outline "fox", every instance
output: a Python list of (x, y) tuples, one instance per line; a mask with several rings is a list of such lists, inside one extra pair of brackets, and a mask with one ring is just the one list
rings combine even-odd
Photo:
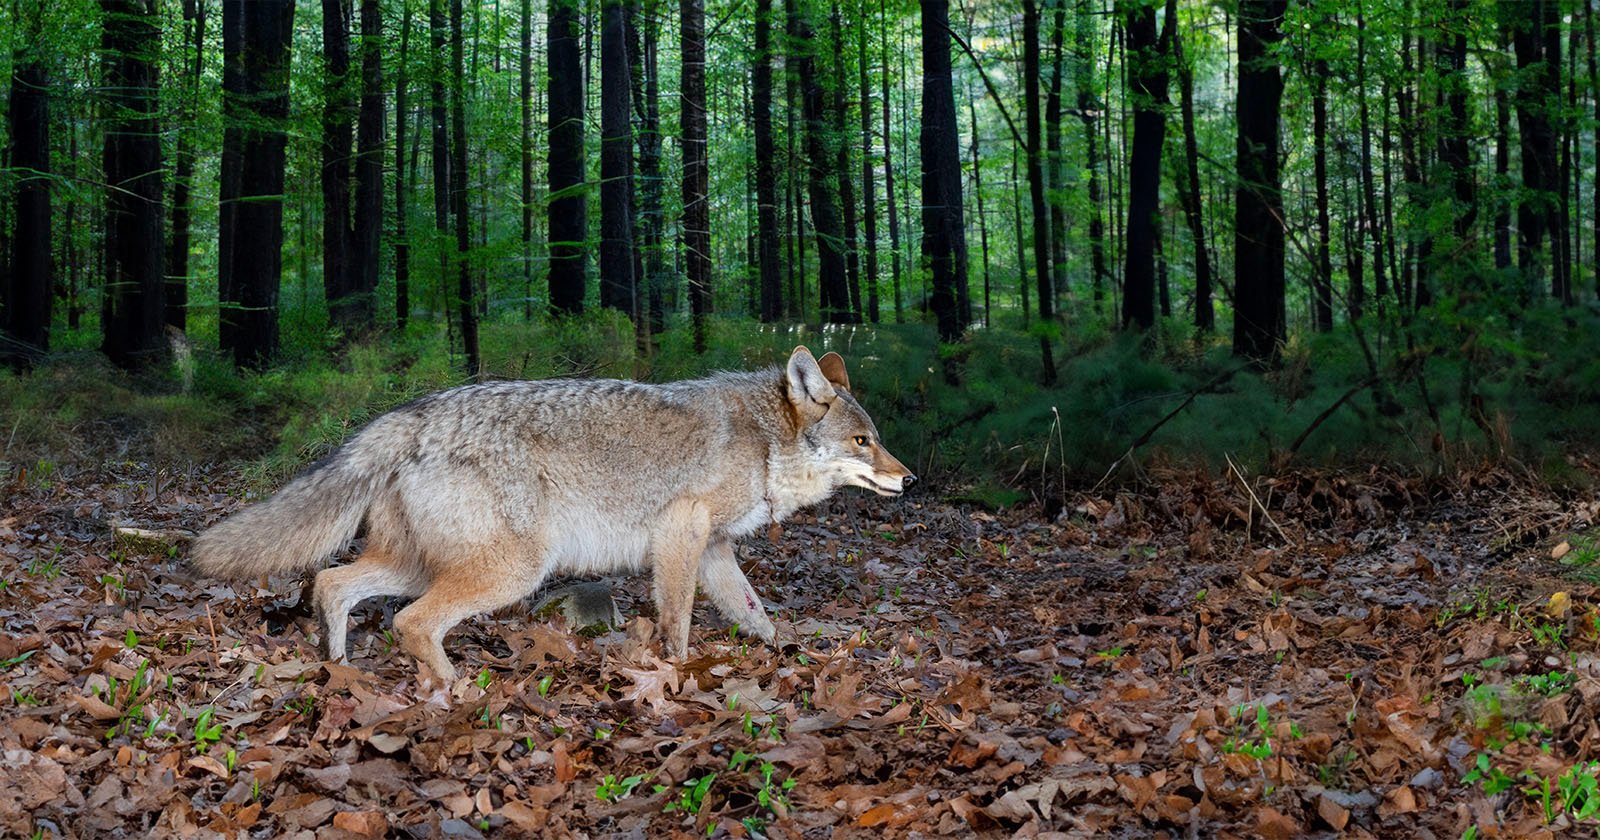
[[(905, 494), (919, 479), (886, 449), (870, 416), (853, 396), (844, 359), (831, 351), (819, 359), (800, 345), (781, 366), (660, 384), (594, 378), (474, 383), (430, 394), (381, 415), (266, 501), (236, 511), (202, 533), (192, 545), (191, 563), (210, 577), (239, 579), (318, 568), (311, 595), (327, 660), (345, 659), (349, 612), (361, 601), (382, 595), (412, 598), (392, 622), (403, 651), (447, 684), (457, 675), (442, 645), (447, 632), (465, 619), (516, 604), (553, 576), (585, 577), (648, 571), (666, 654), (687, 658), (696, 588), (742, 632), (772, 643), (777, 630), (736, 559), (736, 541), (854, 485), (888, 498)], [(365, 525), (366, 543), (352, 563), (328, 566), (328, 560), (347, 549)]]

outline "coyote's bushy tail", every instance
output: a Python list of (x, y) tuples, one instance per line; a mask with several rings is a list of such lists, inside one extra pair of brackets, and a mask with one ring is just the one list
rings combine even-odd
[(270, 499), (238, 511), (201, 534), (192, 546), (191, 561), (202, 573), (219, 578), (240, 578), (299, 570), (316, 566), (346, 546), (355, 536), (376, 493), (397, 459), (384, 456), (380, 447), (363, 446), (364, 433), (349, 442), (325, 462), (290, 482)]

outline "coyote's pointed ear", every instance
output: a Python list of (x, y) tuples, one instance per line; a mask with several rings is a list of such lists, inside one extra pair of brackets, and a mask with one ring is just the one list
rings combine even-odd
[(849, 380), (844, 361), (840, 355), (835, 352), (828, 352), (818, 360), (818, 366), (827, 380), (837, 388), (847, 391), (851, 390)]
[(807, 420), (814, 421), (826, 413), (828, 407), (837, 397), (836, 390), (808, 349), (801, 345), (794, 350), (787, 364), (787, 379), (789, 399)]

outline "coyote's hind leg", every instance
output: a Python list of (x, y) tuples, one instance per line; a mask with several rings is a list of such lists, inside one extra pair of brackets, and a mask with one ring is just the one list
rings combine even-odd
[(345, 659), (348, 617), (350, 612), (360, 601), (377, 596), (415, 596), (421, 594), (427, 583), (420, 568), (397, 557), (393, 552), (375, 545), (371, 545), (352, 563), (323, 570), (316, 575), (314, 592), (324, 654), (331, 661)]
[(505, 547), (464, 547), (464, 553), (447, 567), (439, 570), (421, 597), (396, 615), (394, 624), (403, 649), (447, 682), (455, 678), (455, 671), (442, 647), (442, 640), (451, 628), (467, 618), (513, 604), (535, 591), (544, 578), (548, 567), (542, 545), (535, 551), (523, 546)]

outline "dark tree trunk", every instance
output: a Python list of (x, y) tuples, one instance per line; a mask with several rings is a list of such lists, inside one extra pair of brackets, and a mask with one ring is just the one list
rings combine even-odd
[[(1587, 45), (1587, 66), (1592, 104), (1592, 145), (1597, 157), (1600, 157), (1600, 63), (1597, 59), (1596, 28), (1594, 22), (1594, 11), (1591, 4), (1584, 4), (1584, 22)], [(1600, 270), (1600, 165), (1596, 165), (1592, 173), (1593, 181), (1592, 209), (1594, 214), (1591, 220), (1593, 239), (1591, 251), (1594, 267)]]
[(534, 315), (533, 300), (533, 221), (534, 217), (533, 160), (532, 9), (532, 0), (520, 0), (520, 40), (519, 67), (521, 128), (519, 137), (521, 188), (521, 232), (520, 237), (523, 286), (523, 318), (531, 321)]
[(886, 0), (880, 0), (880, 27), (884, 32), (883, 64), (881, 108), (884, 145), (884, 168), (888, 226), (890, 235), (892, 284), (895, 318), (895, 323), (903, 323), (904, 319), (901, 272), (902, 258), (892, 159), (889, 51), (889, 45), (893, 39), (889, 37), (886, 14)]
[(385, 99), (382, 75), (382, 20), (379, 0), (360, 0), (361, 46), (361, 90), (357, 131), (356, 188), (351, 247), (352, 265), (351, 327), (359, 334), (376, 328), (376, 308), (382, 240), (385, 137)]
[(922, 261), (931, 271), (933, 285), (931, 302), (941, 342), (960, 342), (970, 319), (970, 312), (962, 311), (961, 302), (967, 281), (965, 233), (961, 187), (962, 174), (958, 142), (958, 119), (954, 104), (948, 0), (921, 0), (923, 77), (920, 147), (923, 164), (923, 220)]
[(1180, 106), (1184, 145), (1184, 182), (1178, 189), (1181, 204), (1193, 243), (1195, 283), (1194, 324), (1199, 333), (1211, 333), (1215, 328), (1212, 269), (1202, 213), (1203, 204), (1198, 163), (1198, 142), (1196, 130), (1193, 88), (1193, 65), (1183, 53), (1181, 28), (1174, 27), (1172, 47), (1180, 85)]
[[(1412, 195), (1421, 189), (1423, 167), (1420, 158), (1422, 140), (1420, 121), (1417, 114), (1418, 106), (1410, 85), (1412, 79), (1419, 79), (1412, 66), (1412, 42), (1409, 31), (1402, 38), (1401, 53), (1402, 83), (1396, 97), (1396, 110), (1399, 123), (1399, 140), (1402, 168), (1402, 178)], [(1401, 260), (1397, 270), (1396, 296), (1403, 310), (1410, 310), (1414, 289), (1424, 284), (1422, 277), (1425, 269), (1416, 258), (1416, 244), (1408, 236), (1403, 247)]]
[(478, 313), (470, 261), (471, 242), (467, 187), (467, 142), (465, 116), (466, 91), (464, 68), (464, 21), (462, 0), (451, 0), (451, 181), (451, 213), (454, 220), (456, 243), (457, 299), (464, 357), (469, 377), (478, 378), (482, 375), (478, 337)]
[(1013, 212), (1013, 223), (1016, 240), (1017, 281), (1022, 315), (1022, 325), (1025, 330), (1030, 321), (1027, 245), (1023, 224), (1023, 203), (1021, 197), (1020, 185), (1023, 179), (1020, 167), (1020, 147), (1013, 142), (1011, 157), (1011, 185)]
[(1313, 328), (1320, 332), (1330, 332), (1333, 327), (1333, 293), (1330, 243), (1331, 237), (1327, 175), (1327, 138), (1328, 124), (1327, 91), (1328, 66), (1325, 60), (1317, 59), (1312, 62), (1310, 70), (1313, 102), (1313, 126), (1312, 131), (1317, 237), (1313, 283)]
[(184, 0), (182, 7), (184, 22), (184, 41), (193, 54), (187, 57), (190, 69), (183, 93), (182, 124), (177, 131), (177, 144), (174, 156), (174, 176), (171, 229), (165, 267), (167, 273), (164, 308), (165, 323), (179, 330), (186, 330), (188, 292), (191, 213), (190, 185), (194, 166), (194, 135), (197, 130), (197, 105), (201, 90), (204, 42), (205, 4), (196, 0)]
[[(1039, 9), (1036, 0), (1024, 0), (1024, 72), (1027, 143), (1027, 172), (1030, 190), (1033, 228), (1033, 261), (1038, 291), (1038, 311), (1041, 324), (1050, 327), (1053, 320), (1053, 298), (1050, 270), (1049, 219), (1043, 172), (1043, 145), (1041, 137), (1041, 114), (1039, 97), (1040, 75)], [(1047, 330), (1040, 334), (1042, 381), (1047, 385), (1055, 384), (1056, 376), (1051, 341)]]
[(1103, 106), (1097, 99), (1094, 92), (1094, 78), (1093, 21), (1086, 3), (1080, 3), (1077, 19), (1075, 39), (1077, 69), (1076, 73), (1077, 111), (1085, 130), (1085, 163), (1089, 177), (1088, 187), (1090, 208), (1089, 233), (1093, 300), (1097, 303), (1103, 300), (1105, 287), (1109, 276), (1105, 251), (1102, 189), (1100, 175), (1099, 133), (1096, 123)]
[(1046, 162), (1046, 178), (1050, 212), (1051, 276), (1054, 295), (1058, 297), (1066, 291), (1066, 263), (1067, 259), (1065, 183), (1061, 125), (1062, 109), (1062, 93), (1065, 57), (1064, 40), (1066, 0), (1053, 0), (1054, 12), (1051, 34), (1052, 62), (1051, 75), (1045, 108)]
[(662, 144), (660, 130), (658, 47), (659, 19), (652, 19), (641, 27), (643, 33), (640, 63), (643, 86), (643, 108), (639, 131), (640, 221), (644, 252), (644, 280), (650, 330), (653, 334), (665, 330), (667, 270), (664, 257), (663, 234), (663, 202), (664, 190), (661, 169)]
[(1235, 244), (1235, 313), (1233, 353), (1260, 361), (1274, 359), (1286, 336), (1284, 254), (1278, 130), (1283, 83), (1272, 47), (1282, 38), (1281, 23), (1286, 10), (1287, 0), (1241, 0), (1238, 20), (1237, 161)]
[(973, 170), (973, 191), (975, 200), (983, 273), (983, 323), (986, 330), (991, 326), (992, 303), (991, 298), (991, 271), (989, 251), (989, 241), (983, 197), (983, 190), (981, 173), (982, 161), (980, 150), (980, 131), (975, 108), (976, 96), (968, 96), (968, 101), (972, 140), (971, 146)]
[(294, 0), (223, 0), (224, 65), (224, 134), (221, 171), (219, 246), (220, 337), (222, 350), (231, 352), (237, 365), (264, 368), (278, 349), (277, 305), (282, 265), (284, 170), (289, 98), (290, 49), (293, 31)]
[(704, 0), (682, 0), (680, 9), (681, 87), (682, 104), (681, 123), (683, 158), (682, 193), (686, 268), (695, 352), (702, 353), (707, 349), (707, 317), (712, 310), (710, 245), (709, 171), (707, 133)]
[[(1373, 260), (1374, 292), (1380, 298), (1386, 293), (1387, 285), (1385, 253), (1379, 207), (1376, 199), (1374, 166), (1372, 152), (1372, 134), (1366, 80), (1366, 29), (1362, 6), (1357, 6), (1357, 94), (1361, 137), (1361, 182), (1364, 225), (1358, 223), (1357, 248), (1362, 248), (1362, 235), (1369, 235), (1373, 243)], [(1364, 287), (1360, 277), (1355, 276), (1351, 287), (1350, 300), (1352, 317), (1359, 317), (1364, 306)]]
[[(1560, 59), (1560, 17), (1558, 0), (1530, 0), (1507, 12), (1512, 27), (1518, 74), (1516, 107), (1521, 139), (1522, 197), (1518, 205), (1518, 266), (1523, 275), (1527, 295), (1537, 294), (1544, 263), (1544, 238), (1548, 232), (1556, 239), (1561, 187), (1557, 162), (1557, 135), (1550, 116), (1556, 105)], [(1565, 303), (1571, 303), (1571, 288), (1563, 288), (1557, 273), (1552, 271), (1551, 295)]]
[(852, 316), (849, 296), (843, 223), (837, 199), (838, 171), (832, 145), (837, 139), (828, 119), (830, 109), (825, 99), (826, 87), (816, 55), (819, 48), (819, 39), (803, 11), (795, 10), (791, 1), (789, 20), (791, 45), (796, 53), (797, 72), (803, 88), (803, 108), (806, 125), (805, 140), (812, 223), (819, 256), (819, 307), (821, 320), (830, 323), (849, 323)]
[(563, 314), (582, 313), (584, 304), (587, 219), (584, 180), (584, 88), (577, 33), (578, 9), (576, 0), (551, 0), (548, 24), (548, 54), (549, 210), (549, 295), (552, 311)]
[(14, 196), (14, 231), (9, 278), (0, 288), (0, 325), (6, 335), (0, 342), (0, 359), (21, 366), (32, 362), (48, 350), (52, 295), (49, 84), (42, 62), (30, 55), (14, 67), (11, 81), (8, 128), (11, 140), (10, 163), (16, 173)]
[(349, 79), (350, 53), (349, 22), (354, 0), (322, 0), (324, 68), (323, 76), (324, 94), (320, 179), (323, 202), (323, 281), (330, 319), (335, 326), (348, 331), (355, 327), (359, 318), (354, 298), (355, 292), (353, 232), (351, 228), (351, 161), (356, 102), (355, 93)]
[(402, 16), (400, 49), (395, 90), (395, 233), (394, 254), (396, 321), (397, 329), (403, 333), (408, 323), (410, 306), (410, 276), (408, 220), (408, 203), (411, 186), (405, 165), (406, 123), (408, 115), (409, 79), (408, 66), (412, 16), (411, 4), (405, 2)]
[(1170, 5), (1166, 24), (1158, 39), (1155, 6), (1139, 3), (1125, 9), (1125, 30), (1129, 35), (1130, 89), (1134, 110), (1132, 147), (1129, 162), (1129, 194), (1122, 327), (1148, 330), (1155, 324), (1156, 254), (1159, 249), (1159, 228), (1161, 159), (1165, 141), (1168, 76), (1166, 65), (1175, 6)]
[(843, 57), (843, 34), (838, 2), (834, 0), (831, 17), (831, 26), (833, 45), (833, 98), (832, 109), (835, 117), (833, 142), (837, 159), (838, 192), (843, 216), (844, 241), (849, 297), (850, 322), (861, 323), (863, 311), (861, 298), (857, 214), (855, 203), (852, 168), (850, 164), (850, 145), (847, 141), (849, 123), (845, 81), (847, 77)]
[(107, 113), (103, 165), (107, 185), (105, 249), (107, 257), (102, 316), (103, 350), (114, 363), (126, 368), (149, 366), (165, 359), (168, 346), (164, 333), (163, 215), (164, 207), (157, 68), (160, 54), (160, 25), (155, 0), (100, 0), (104, 17), (102, 43)]
[(600, 302), (603, 306), (633, 314), (634, 287), (632, 226), (633, 222), (632, 191), (633, 142), (631, 118), (631, 68), (628, 53), (625, 0), (604, 0), (601, 19), (601, 93)]
[(880, 321), (880, 297), (878, 280), (877, 229), (876, 191), (873, 162), (871, 90), (869, 82), (866, 14), (862, 3), (862, 18), (857, 27), (860, 101), (860, 117), (862, 140), (862, 186), (864, 206), (864, 270), (867, 299), (867, 318), (872, 324)]
[[(1455, 239), (1452, 254), (1465, 254), (1478, 211), (1474, 175), (1474, 163), (1470, 148), (1472, 128), (1467, 114), (1467, 93), (1470, 83), (1466, 72), (1467, 38), (1463, 27), (1469, 24), (1468, 0), (1450, 0), (1451, 29), (1455, 31), (1440, 48), (1437, 64), (1447, 106), (1443, 113), (1439, 133), (1438, 155), (1440, 163), (1451, 172), (1454, 203), (1451, 209)], [(1456, 276), (1459, 272), (1451, 271), (1450, 276)]]
[[(448, 100), (446, 92), (448, 19), (441, 0), (429, 0), (431, 160), (434, 207), (434, 237), (439, 266), (436, 288), (442, 301), (449, 278), (449, 250), (453, 247), (449, 242), (450, 174)], [(450, 324), (450, 314), (446, 306), (446, 325)]]
[(755, 136), (756, 178), (758, 229), (757, 238), (759, 286), (760, 292), (759, 317), (764, 322), (775, 322), (782, 316), (782, 291), (779, 275), (776, 185), (777, 177), (772, 120), (772, 61), (771, 38), (772, 0), (757, 0), (755, 23), (755, 49), (753, 73), (753, 125)]

